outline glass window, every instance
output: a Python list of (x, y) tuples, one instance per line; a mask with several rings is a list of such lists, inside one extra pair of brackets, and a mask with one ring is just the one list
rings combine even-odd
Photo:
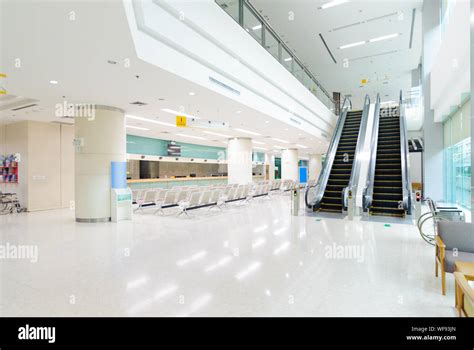
[(270, 54), (278, 60), (279, 58), (279, 43), (275, 36), (266, 28), (265, 29), (265, 47)]
[(225, 11), (239, 23), (239, 0), (216, 0), (216, 3)]
[(304, 83), (304, 71), (302, 67), (299, 63), (295, 61), (293, 64), (293, 74), (300, 82)]
[(282, 61), (281, 63), (283, 64), (288, 71), (292, 72), (292, 64), (293, 58), (289, 51), (282, 47), (282, 58), (281, 56)]
[(244, 5), (243, 18), (243, 26), (246, 31), (250, 33), (252, 37), (254, 37), (261, 45), (262, 43), (262, 24), (259, 19), (255, 16), (247, 6), (248, 5)]
[(471, 141), (470, 137), (465, 137), (470, 135), (470, 102), (468, 102), (444, 123), (443, 127), (444, 139), (444, 166), (445, 182), (444, 187), (445, 189), (446, 201), (456, 203), (467, 208), (471, 208), (471, 178), (472, 174), (471, 165)]

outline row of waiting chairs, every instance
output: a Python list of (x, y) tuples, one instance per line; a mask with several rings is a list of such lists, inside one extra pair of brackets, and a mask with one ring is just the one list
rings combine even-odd
[(136, 210), (143, 210), (143, 208), (151, 206), (156, 208), (155, 213), (163, 213), (163, 209), (171, 207), (179, 207), (179, 214), (187, 214), (187, 210), (205, 207), (215, 207), (220, 209), (228, 203), (238, 201), (242, 201), (249, 202), (254, 198), (268, 195), (272, 191), (283, 189), (283, 184), (287, 187), (291, 184), (278, 180), (271, 181), (262, 181), (256, 184), (242, 185), (235, 184), (231, 185), (195, 186), (185, 186), (175, 187), (169, 190), (157, 188), (153, 188), (140, 190), (136, 189), (132, 190), (133, 202), (137, 205)]

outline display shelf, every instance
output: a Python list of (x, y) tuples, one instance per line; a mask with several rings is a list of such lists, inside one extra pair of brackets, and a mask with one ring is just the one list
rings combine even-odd
[(9, 155), (7, 156), (1, 156), (0, 163), (0, 183), (5, 184), (19, 184), (19, 164), (15, 155)]

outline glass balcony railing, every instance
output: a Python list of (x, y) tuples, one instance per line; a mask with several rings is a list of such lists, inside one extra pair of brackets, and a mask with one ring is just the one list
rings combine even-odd
[(294, 76), (314, 95), (330, 109), (334, 114), (335, 110), (335, 103), (329, 94), (320, 83), (292, 52), (283, 41), (248, 1), (244, 0), (216, 0), (216, 3), (226, 12), (279, 62)]

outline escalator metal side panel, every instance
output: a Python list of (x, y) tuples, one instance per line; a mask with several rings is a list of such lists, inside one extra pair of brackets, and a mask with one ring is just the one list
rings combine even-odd
[(405, 105), (403, 105), (402, 92), (400, 92), (400, 102), (399, 106), (400, 120), (400, 144), (402, 175), (403, 197), (403, 207), (407, 215), (412, 215), (412, 204), (411, 195), (412, 191), (411, 186), (411, 181), (409, 171), (409, 158), (408, 137), (408, 133), (406, 124), (405, 111)]
[(374, 113), (374, 117), (372, 129), (371, 134), (371, 142), (370, 149), (368, 173), (367, 178), (366, 185), (363, 191), (363, 211), (367, 213), (372, 203), (374, 190), (375, 174), (376, 164), (379, 129), (380, 116), (381, 104), (380, 95), (378, 94), (377, 96)]
[(347, 187), (343, 191), (342, 203), (343, 205), (343, 210), (346, 210), (348, 205), (349, 191), (351, 191), (353, 196), (355, 195), (360, 175), (361, 161), (362, 163), (361, 155), (364, 145), (369, 113), (370, 109), (370, 99), (369, 95), (366, 95), (364, 105), (361, 122), (358, 135), (357, 144), (354, 156), (354, 159), (352, 167), (351, 176)]

